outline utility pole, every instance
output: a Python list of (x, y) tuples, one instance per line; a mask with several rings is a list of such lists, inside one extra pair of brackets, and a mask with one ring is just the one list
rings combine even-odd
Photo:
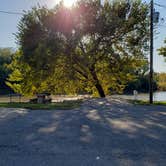
[(149, 81), (149, 100), (150, 104), (153, 104), (153, 33), (154, 29), (153, 25), (154, 21), (154, 4), (153, 0), (151, 0), (150, 20), (150, 74), (149, 78), (150, 76)]

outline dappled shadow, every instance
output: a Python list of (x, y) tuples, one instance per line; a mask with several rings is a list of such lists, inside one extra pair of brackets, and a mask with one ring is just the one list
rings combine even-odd
[(60, 111), (31, 111), (20, 109), (0, 109), (0, 166), (31, 165), (47, 165), (51, 166), (58, 165), (73, 166), (77, 165), (86, 166), (91, 166), (130, 165), (164, 165), (166, 161), (165, 157), (166, 151), (166, 145), (165, 141), (166, 131), (166, 107), (152, 106), (134, 106), (123, 101), (108, 99), (94, 99), (88, 100), (82, 105), (80, 109)]

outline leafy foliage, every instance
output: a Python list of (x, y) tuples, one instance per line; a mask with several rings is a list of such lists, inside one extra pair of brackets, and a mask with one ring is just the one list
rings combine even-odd
[(8, 76), (11, 72), (7, 67), (7, 65), (11, 63), (12, 59), (13, 50), (10, 48), (0, 48), (0, 94), (8, 93), (12, 90), (10, 88), (6, 86), (5, 82)]
[(166, 91), (166, 73), (158, 73), (156, 77), (157, 77), (158, 86), (158, 90), (162, 91)]
[[(137, 90), (140, 93), (148, 93), (149, 91), (149, 65), (148, 60), (144, 60), (143, 63), (142, 69), (141, 67), (139, 71), (138, 69), (135, 74), (135, 79), (131, 80), (124, 89), (124, 93), (131, 93), (129, 94), (133, 93), (133, 90)], [(154, 91), (157, 90), (158, 86), (158, 82), (157, 75), (155, 72), (154, 76), (153, 85), (153, 89)]]
[(101, 4), (99, 0), (79, 0), (73, 8), (65, 8), (62, 3), (61, 3), (51, 10), (44, 7), (40, 7), (34, 8), (26, 13), (19, 24), (19, 30), (17, 34), (17, 39), (20, 46), (21, 55), (17, 62), (22, 63), (19, 68), (19, 73), (15, 68), (9, 79), (10, 82), (16, 81), (11, 77), (14, 77), (19, 82), (20, 73), (23, 80), (17, 86), (21, 89), (20, 92), (32, 92), (32, 93), (46, 90), (55, 93), (62, 93), (71, 94), (87, 92), (103, 97), (110, 92), (110, 89), (122, 92), (125, 86), (134, 76), (135, 71), (140, 69), (142, 66), (142, 59), (146, 53), (148, 38), (148, 6), (140, 1), (114, 1)]
[[(166, 57), (166, 46), (164, 46), (159, 49), (158, 50), (160, 55), (164, 55), (162, 56)], [(165, 39), (164, 44), (166, 44), (166, 40)]]

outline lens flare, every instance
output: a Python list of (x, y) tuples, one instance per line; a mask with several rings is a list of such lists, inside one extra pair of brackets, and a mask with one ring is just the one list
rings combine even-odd
[(64, 0), (64, 5), (67, 7), (72, 7), (73, 5), (76, 1), (77, 0)]

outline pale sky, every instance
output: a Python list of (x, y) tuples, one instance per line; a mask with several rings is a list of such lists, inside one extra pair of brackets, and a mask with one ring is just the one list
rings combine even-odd
[[(11, 47), (15, 48), (17, 47), (14, 34), (15, 33), (17, 32), (17, 26), (19, 21), (21, 17), (21, 15), (13, 15), (2, 13), (0, 11), (0, 47)], [(156, 50), (162, 46), (163, 42), (166, 37), (166, 8), (155, 5), (155, 9), (160, 12), (160, 18), (164, 18), (165, 22), (160, 22), (157, 29), (158, 33), (160, 33), (155, 36), (154, 45), (154, 68), (155, 72), (166, 72), (166, 62), (164, 62), (164, 60), (162, 56), (158, 56), (158, 54)], [(0, 10), (7, 11), (22, 12), (23, 10), (27, 10), (34, 6), (38, 4), (38, 3), (42, 5), (46, 5), (50, 8), (51, 8), (60, 0), (54, 1), (56, 0), (0, 0)], [(166, 0), (154, 0), (155, 3), (166, 6)], [(150, 0), (145, 1), (150, 2)]]

